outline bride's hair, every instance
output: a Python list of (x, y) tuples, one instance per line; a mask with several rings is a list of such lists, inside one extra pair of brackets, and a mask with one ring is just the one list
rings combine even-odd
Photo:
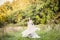
[(28, 21), (31, 20), (32, 20), (29, 16)]
[(28, 19), (31, 20), (32, 20), (30, 16)]

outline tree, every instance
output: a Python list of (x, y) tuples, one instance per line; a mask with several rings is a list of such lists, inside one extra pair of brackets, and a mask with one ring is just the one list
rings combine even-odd
[[(47, 23), (48, 23), (49, 20), (50, 22), (52, 18), (53, 20), (54, 15), (58, 10), (58, 0), (32, 0), (34, 1), (30, 0), (31, 2), (31, 3), (24, 12), (24, 14), (25, 12), (27, 17), (28, 15), (33, 19), (35, 24), (44, 23), (42, 24)], [(37, 20), (37, 15), (39, 18)], [(39, 20), (39, 21), (38, 22), (38, 20)], [(36, 21), (37, 21), (37, 22), (36, 23)]]

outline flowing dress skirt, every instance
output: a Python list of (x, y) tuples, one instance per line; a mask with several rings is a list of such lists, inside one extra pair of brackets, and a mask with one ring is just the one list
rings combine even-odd
[(39, 29), (33, 25), (28, 25), (28, 28), (24, 31), (22, 32), (22, 36), (24, 37), (28, 37), (37, 38), (41, 38), (34, 32)]

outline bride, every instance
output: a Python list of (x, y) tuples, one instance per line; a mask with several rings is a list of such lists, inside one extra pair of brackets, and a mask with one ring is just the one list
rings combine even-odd
[(28, 37), (35, 38), (39, 38), (41, 37), (36, 34), (36, 30), (40, 29), (36, 27), (35, 26), (30, 18), (29, 17), (29, 21), (27, 23), (27, 29), (26, 30), (22, 32), (22, 37)]

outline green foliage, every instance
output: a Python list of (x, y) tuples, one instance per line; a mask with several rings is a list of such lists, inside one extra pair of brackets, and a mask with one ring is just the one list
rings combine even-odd
[(3, 14), (0, 14), (0, 26), (1, 28), (3, 24), (4, 26), (6, 22), (6, 18), (7, 19), (5, 14), (1, 13)]
[(22, 14), (20, 10), (16, 11), (15, 11), (10, 14), (7, 18), (7, 19), (9, 23), (16, 23), (20, 22), (22, 18)]
[(31, 17), (35, 24), (41, 24), (39, 23), (45, 24), (43, 23), (48, 23), (48, 19), (50, 21), (52, 18), (53, 20), (54, 15), (58, 10), (58, 0), (52, 0), (54, 1), (50, 0), (35, 0), (35, 2), (31, 2), (31, 3), (27, 8), (27, 9), (23, 11), (26, 17), (27, 19), (27, 17)]
[[(5, 16), (3, 16), (7, 18), (6, 20), (7, 20), (8, 23), (19, 23), (21, 25), (26, 25), (27, 22), (29, 17), (33, 20), (34, 24), (44, 24), (50, 22), (48, 21), (52, 21), (50, 20), (55, 18), (52, 18), (55, 16), (55, 12), (56, 14), (59, 8), (58, 5), (59, 1), (58, 3), (59, 0), (29, 0), (30, 3), (27, 7), (26, 5), (26, 9), (15, 9), (11, 4), (7, 3), (2, 6), (1, 5), (0, 11), (0, 15), (1, 13), (5, 14)], [(2, 15), (0, 19), (3, 18), (3, 20), (5, 20), (5, 18), (2, 17)], [(2, 21), (1, 20), (1, 22), (2, 22)]]

